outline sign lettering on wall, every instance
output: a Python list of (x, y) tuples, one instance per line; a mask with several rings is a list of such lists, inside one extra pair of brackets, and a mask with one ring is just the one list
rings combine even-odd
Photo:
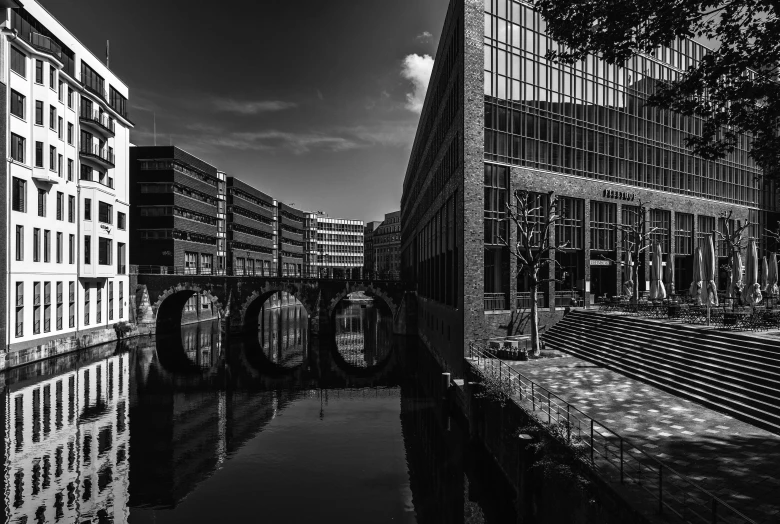
[(605, 260), (591, 259), (590, 261), (590, 265), (593, 266), (610, 266), (611, 262), (609, 260)]
[(603, 198), (617, 199), (627, 201), (635, 201), (635, 194), (626, 192), (609, 189), (603, 189)]

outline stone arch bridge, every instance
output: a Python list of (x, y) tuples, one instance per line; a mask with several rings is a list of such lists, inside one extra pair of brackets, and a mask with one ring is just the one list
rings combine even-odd
[(337, 304), (351, 293), (359, 291), (385, 304), (392, 313), (394, 334), (407, 335), (407, 322), (414, 307), (415, 294), (407, 283), (401, 281), (352, 279), (346, 280), (282, 277), (167, 274), (131, 274), (130, 288), (135, 290), (135, 311), (137, 323), (151, 325), (159, 329), (176, 328), (181, 324), (182, 311), (189, 298), (196, 294), (206, 297), (211, 303), (211, 311), (225, 321), (225, 327), (231, 333), (256, 332), (258, 315), (264, 302), (275, 293), (287, 292), (301, 302), (309, 316), (311, 332), (316, 334), (330, 331), (333, 317)]

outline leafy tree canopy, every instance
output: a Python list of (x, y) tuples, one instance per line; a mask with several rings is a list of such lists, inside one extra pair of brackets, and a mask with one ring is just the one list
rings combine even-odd
[(687, 136), (686, 145), (705, 160), (722, 158), (734, 149), (740, 132), (753, 135), (751, 155), (767, 177), (780, 181), (780, 138), (778, 134), (780, 111), (780, 84), (777, 79), (780, 62), (780, 0), (735, 0), (729, 1), (685, 0), (535, 0), (535, 5), (547, 22), (549, 35), (566, 47), (562, 50), (548, 52), (548, 58), (570, 64), (592, 54), (597, 54), (610, 63), (619, 65), (637, 53), (649, 54), (677, 38), (705, 38), (717, 43), (717, 47), (675, 81), (661, 81), (647, 103), (689, 116), (700, 116), (704, 122), (702, 136)]

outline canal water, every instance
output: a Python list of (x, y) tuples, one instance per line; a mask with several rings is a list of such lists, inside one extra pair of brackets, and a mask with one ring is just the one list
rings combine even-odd
[(6, 372), (2, 378), (3, 466), (0, 523), (64, 522), (203, 523), (219, 522), (470, 523), (516, 522), (513, 494), (482, 449), (471, 442), (466, 431), (425, 388), (439, 377), (435, 367), (414, 341), (393, 336), (390, 313), (371, 303), (342, 303), (333, 320), (335, 329), (329, 337), (311, 335), (306, 310), (299, 304), (264, 306), (257, 335), (227, 340), (216, 322), (183, 326), (179, 332), (103, 346)]

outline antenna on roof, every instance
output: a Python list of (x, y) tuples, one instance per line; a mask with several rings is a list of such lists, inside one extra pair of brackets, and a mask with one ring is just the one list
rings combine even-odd
[(109, 67), (109, 40), (107, 40), (106, 43), (106, 65), (108, 69)]
[(157, 113), (153, 112), (153, 127), (154, 139), (154, 143), (155, 147), (157, 145), (156, 138), (156, 114)]

